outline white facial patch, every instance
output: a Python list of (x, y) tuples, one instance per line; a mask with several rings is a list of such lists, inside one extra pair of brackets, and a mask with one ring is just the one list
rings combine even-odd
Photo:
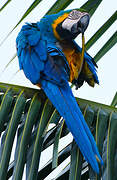
[(79, 20), (80, 19), (75, 20), (71, 20), (73, 19), (66, 18), (62, 24), (62, 28), (65, 29), (69, 30), (70, 32), (72, 27), (72, 26), (78, 22)]

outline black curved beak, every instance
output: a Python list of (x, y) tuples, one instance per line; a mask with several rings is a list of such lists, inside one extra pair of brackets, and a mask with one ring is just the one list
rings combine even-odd
[(61, 38), (62, 39), (75, 39), (81, 32), (83, 35), (88, 26), (90, 18), (89, 14), (85, 12), (81, 12), (76, 10), (72, 10), (68, 16), (68, 17), (63, 20), (62, 22), (57, 25), (56, 30), (59, 35)]
[(71, 29), (71, 33), (75, 35), (76, 33), (77, 35), (81, 33), (84, 34), (84, 33), (88, 26), (90, 18), (88, 14), (85, 14), (85, 15), (81, 17), (79, 21), (73, 25)]

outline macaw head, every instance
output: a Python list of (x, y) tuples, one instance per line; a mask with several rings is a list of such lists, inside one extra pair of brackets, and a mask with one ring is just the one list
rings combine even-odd
[(59, 35), (60, 39), (75, 39), (81, 32), (83, 35), (88, 26), (90, 18), (89, 14), (86, 12), (81, 12), (77, 10), (73, 10), (69, 13), (65, 15), (67, 16), (63, 15), (62, 16), (64, 17), (62, 21), (61, 21), (56, 24), (56, 28), (55, 30), (58, 35)]

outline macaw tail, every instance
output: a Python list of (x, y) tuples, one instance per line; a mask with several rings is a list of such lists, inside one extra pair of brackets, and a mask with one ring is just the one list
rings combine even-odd
[(103, 162), (100, 156), (94, 139), (86, 123), (78, 105), (73, 95), (68, 83), (66, 82), (67, 83), (63, 86), (59, 86), (51, 83), (51, 82), (44, 80), (42, 80), (41, 84), (43, 89), (45, 93), (53, 104), (60, 114), (65, 120), (65, 121), (75, 140), (83, 155), (87, 161), (87, 162), (91, 164), (92, 167), (96, 173), (99, 173), (99, 169), (98, 165), (97, 160), (102, 164), (103, 164)]

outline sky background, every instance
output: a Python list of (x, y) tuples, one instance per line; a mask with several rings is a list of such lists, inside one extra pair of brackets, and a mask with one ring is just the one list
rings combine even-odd
[[(26, 22), (36, 22), (40, 20), (51, 6), (57, 1), (54, 0), (43, 0), (38, 6), (38, 7), (33, 10), (31, 14), (26, 17), (25, 19), (13, 32), (0, 48), (0, 82), (4, 82), (8, 83), (37, 88), (37, 87), (31, 84), (25, 77), (22, 71), (21, 71), (14, 75), (15, 72), (19, 69), (18, 60), (16, 57), (13, 61), (4, 72), (3, 71), (6, 65), (16, 52), (15, 41), (17, 35), (20, 30), (22, 25)], [(117, 48), (117, 44), (98, 62), (98, 73), (100, 84), (95, 86), (95, 88), (91, 88), (86, 84), (78, 90), (76, 92), (73, 88), (74, 95), (82, 98), (102, 103), (106, 104), (110, 104), (117, 90), (117, 84), (116, 80), (117, 74), (117, 58), (116, 54)], [(10, 32), (20, 19), (24, 13), (33, 1), (31, 0), (12, 0), (6, 8), (4, 9), (0, 15), (0, 44), (9, 32)], [(106, 1), (108, 0), (103, 0), (101, 4), (91, 19), (88, 28), (85, 33), (85, 40), (88, 41), (93, 34), (102, 26), (104, 22), (108, 20), (115, 11), (117, 6), (117, 0)], [(112, 35), (117, 29), (117, 21), (109, 29), (90, 49), (88, 52), (93, 58), (95, 55), (105, 43)], [(83, 0), (74, 0), (72, 4), (66, 9), (78, 8), (87, 1)], [(45, 153), (41, 156), (41, 163), (47, 154), (46, 161), (52, 156), (52, 153), (49, 149), (49, 152)], [(77, 43), (81, 46), (81, 36), (75, 39)], [(0, 8), (6, 1), (2, 0), (0, 2)], [(69, 139), (71, 142), (72, 138), (70, 135)], [(50, 180), (50, 176), (45, 179)], [(55, 170), (59, 173), (60, 169)], [(69, 143), (66, 141), (65, 139), (65, 143)], [(69, 159), (66, 161), (69, 162)], [(44, 164), (42, 163), (41, 167)], [(52, 179), (52, 173), (51, 176)], [(61, 150), (61, 145), (60, 148)], [(48, 156), (49, 153), (49, 158)]]
[[(14, 73), (19, 69), (18, 60), (16, 57), (14, 60), (3, 73), (3, 70), (5, 66), (13, 56), (16, 52), (15, 39), (22, 26), (26, 22), (36, 22), (40, 20), (51, 6), (57, 1), (53, 0), (49, 1), (44, 0), (32, 11), (32, 13), (26, 17), (23, 21), (13, 32), (0, 48), (0, 82), (4, 82), (37, 88), (37, 87), (31, 84), (25, 77), (22, 71), (21, 71), (16, 74)], [(83, 87), (76, 91), (73, 89), (75, 96), (86, 99), (106, 104), (110, 104), (116, 92), (117, 88), (116, 78), (117, 72), (116, 73), (117, 63), (117, 59), (116, 55), (117, 45), (115, 45), (98, 63), (98, 73), (100, 84), (95, 86), (95, 88), (91, 88), (85, 83)], [(24, 13), (33, 1), (31, 0), (12, 0), (6, 8), (2, 12), (0, 15), (0, 23), (1, 21), (0, 30), (0, 42), (2, 42), (6, 35), (10, 32), (20, 19)], [(115, 0), (107, 1), (108, 0), (103, 0), (101, 4), (91, 19), (88, 27), (85, 33), (85, 42), (102, 26), (104, 22), (108, 20), (109, 17), (116, 11), (117, 3)], [(93, 58), (99, 50), (112, 35), (116, 30), (117, 26), (117, 22), (115, 22), (103, 36), (93, 45), (88, 52)], [(71, 9), (77, 7), (79, 7), (87, 1), (81, 0), (74, 0), (71, 4), (67, 9)], [(81, 35), (75, 41), (81, 46)], [(5, 1), (3, 0), (0, 3), (1, 7)]]

